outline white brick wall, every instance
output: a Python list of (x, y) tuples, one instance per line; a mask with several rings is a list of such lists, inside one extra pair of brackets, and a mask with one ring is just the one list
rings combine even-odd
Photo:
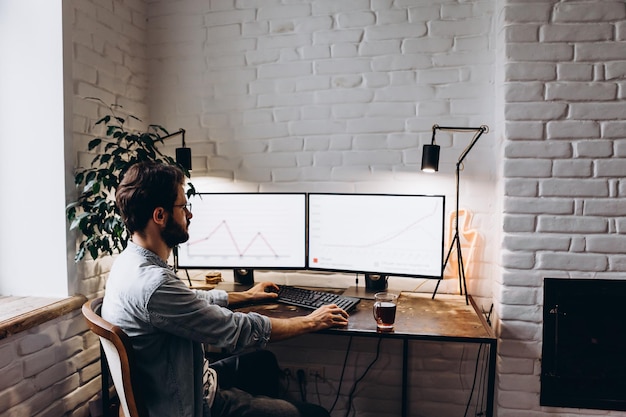
[[(419, 174), (420, 145), (429, 141), (432, 124), (472, 126), (488, 124), (492, 129), (469, 155), (462, 177), (462, 202), (469, 203), (487, 246), (479, 256), (479, 273), (470, 279), (470, 292), (478, 294), (488, 309), (493, 288), (496, 326), (499, 336), (497, 415), (501, 417), (557, 415), (626, 415), (622, 413), (539, 407), (542, 281), (545, 276), (621, 278), (626, 267), (623, 238), (626, 186), (623, 181), (624, 134), (626, 54), (626, 7), (623, 1), (484, 0), (467, 2), (360, 0), (313, 0), (295, 3), (253, 0), (80, 2), (73, 2), (75, 147), (80, 150), (92, 121), (102, 113), (96, 104), (77, 98), (89, 94), (123, 106), (128, 112), (173, 129), (185, 126), (194, 154), (194, 177), (207, 187), (221, 189), (398, 192), (442, 192), (449, 196), (449, 207), (453, 207), (453, 164), (469, 138), (441, 135), (442, 165), (437, 177)], [(77, 329), (64, 336), (62, 323), (57, 322), (0, 342), (0, 413), (10, 415), (85, 415), (85, 402), (97, 392), (95, 340)], [(426, 416), (462, 416), (474, 358), (473, 346), (411, 343), (411, 414)], [(358, 416), (398, 415), (399, 344), (385, 341), (380, 362), (360, 385), (354, 405)], [(327, 381), (319, 382), (319, 396), (323, 405), (332, 405), (344, 352), (338, 341), (307, 336), (273, 346), (282, 361), (318, 363), (326, 367)], [(375, 341), (354, 341), (346, 389), (371, 358)], [(83, 293), (93, 295), (101, 291), (109, 261), (85, 264)], [(343, 415), (347, 405), (345, 396), (340, 399), (333, 415)], [(387, 381), (389, 388), (381, 393), (373, 388), (376, 380)], [(83, 319), (71, 314), (66, 320), (79, 330)], [(454, 278), (444, 283), (444, 291), (456, 291)], [(465, 190), (481, 190), (481, 199)], [(77, 354), (63, 361), (67, 351)], [(309, 400), (316, 396), (309, 386)], [(78, 354), (81, 342), (87, 349)]]
[(626, 109), (621, 92), (622, 63), (626, 57), (625, 45), (618, 35), (626, 10), (625, 2), (536, 2), (530, 7), (522, 2), (504, 1), (506, 60), (504, 70), (505, 109), (504, 213), (502, 278), (495, 295), (500, 335), (498, 413), (499, 417), (547, 415), (626, 415), (622, 412), (601, 412), (586, 410), (539, 407), (543, 281), (544, 277), (601, 278), (623, 278), (624, 235), (615, 225), (621, 224), (625, 202), (619, 192), (624, 172), (618, 149), (626, 131), (619, 125)]

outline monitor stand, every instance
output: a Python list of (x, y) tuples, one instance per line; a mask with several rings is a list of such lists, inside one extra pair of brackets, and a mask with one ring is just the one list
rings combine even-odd
[(247, 269), (239, 268), (234, 270), (234, 281), (239, 284), (248, 285), (254, 285), (254, 273), (253, 269)]
[(363, 299), (374, 299), (374, 295), (378, 292), (386, 291), (388, 287), (388, 276), (379, 274), (365, 274), (365, 288), (357, 286), (348, 287), (342, 294), (342, 295), (360, 298)]

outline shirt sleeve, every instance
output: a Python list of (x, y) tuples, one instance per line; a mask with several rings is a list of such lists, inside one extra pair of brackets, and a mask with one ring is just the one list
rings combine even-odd
[(160, 285), (153, 293), (148, 301), (147, 309), (151, 323), (156, 329), (234, 352), (250, 347), (263, 348), (269, 340), (271, 331), (271, 324), (269, 318), (256, 313), (246, 313), (234, 312), (224, 307), (227, 303), (227, 293), (223, 291), (200, 291), (192, 290), (178, 280), (172, 278)]

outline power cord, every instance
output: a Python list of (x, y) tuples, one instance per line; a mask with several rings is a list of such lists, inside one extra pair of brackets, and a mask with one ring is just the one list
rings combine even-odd
[(307, 402), (306, 399), (306, 375), (303, 369), (298, 369), (296, 373), (299, 385), (301, 400), (303, 402)]
[(332, 413), (336, 405), (339, 398), (346, 368), (348, 356), (349, 354), (353, 338), (354, 337), (350, 336), (343, 363), (342, 370), (339, 382), (339, 385), (337, 389), (337, 393), (334, 401), (328, 413)]
[(352, 408), (353, 398), (356, 388), (358, 384), (367, 374), (371, 368), (377, 361), (380, 355), (380, 346), (383, 338), (378, 338), (377, 348), (375, 357), (370, 363), (366, 369), (363, 373), (354, 383), (349, 395), (348, 407), (346, 411), (345, 417), (349, 417), (348, 416)]

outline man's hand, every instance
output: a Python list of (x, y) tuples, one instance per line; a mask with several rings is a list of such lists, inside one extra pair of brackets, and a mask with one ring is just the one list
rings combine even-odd
[(320, 307), (308, 315), (284, 319), (270, 318), (272, 324), (271, 341), (275, 341), (282, 340), (306, 333), (317, 331), (333, 327), (342, 327), (347, 325), (349, 315), (342, 309), (335, 304), (331, 304)]
[(331, 304), (320, 307), (305, 317), (311, 320), (315, 325), (313, 331), (322, 330), (332, 327), (347, 326), (349, 314), (335, 304)]
[(245, 303), (272, 300), (278, 297), (277, 290), (278, 292), (278, 286), (272, 282), (262, 282), (245, 291), (241, 292), (232, 292), (228, 294), (228, 298), (229, 304)]

